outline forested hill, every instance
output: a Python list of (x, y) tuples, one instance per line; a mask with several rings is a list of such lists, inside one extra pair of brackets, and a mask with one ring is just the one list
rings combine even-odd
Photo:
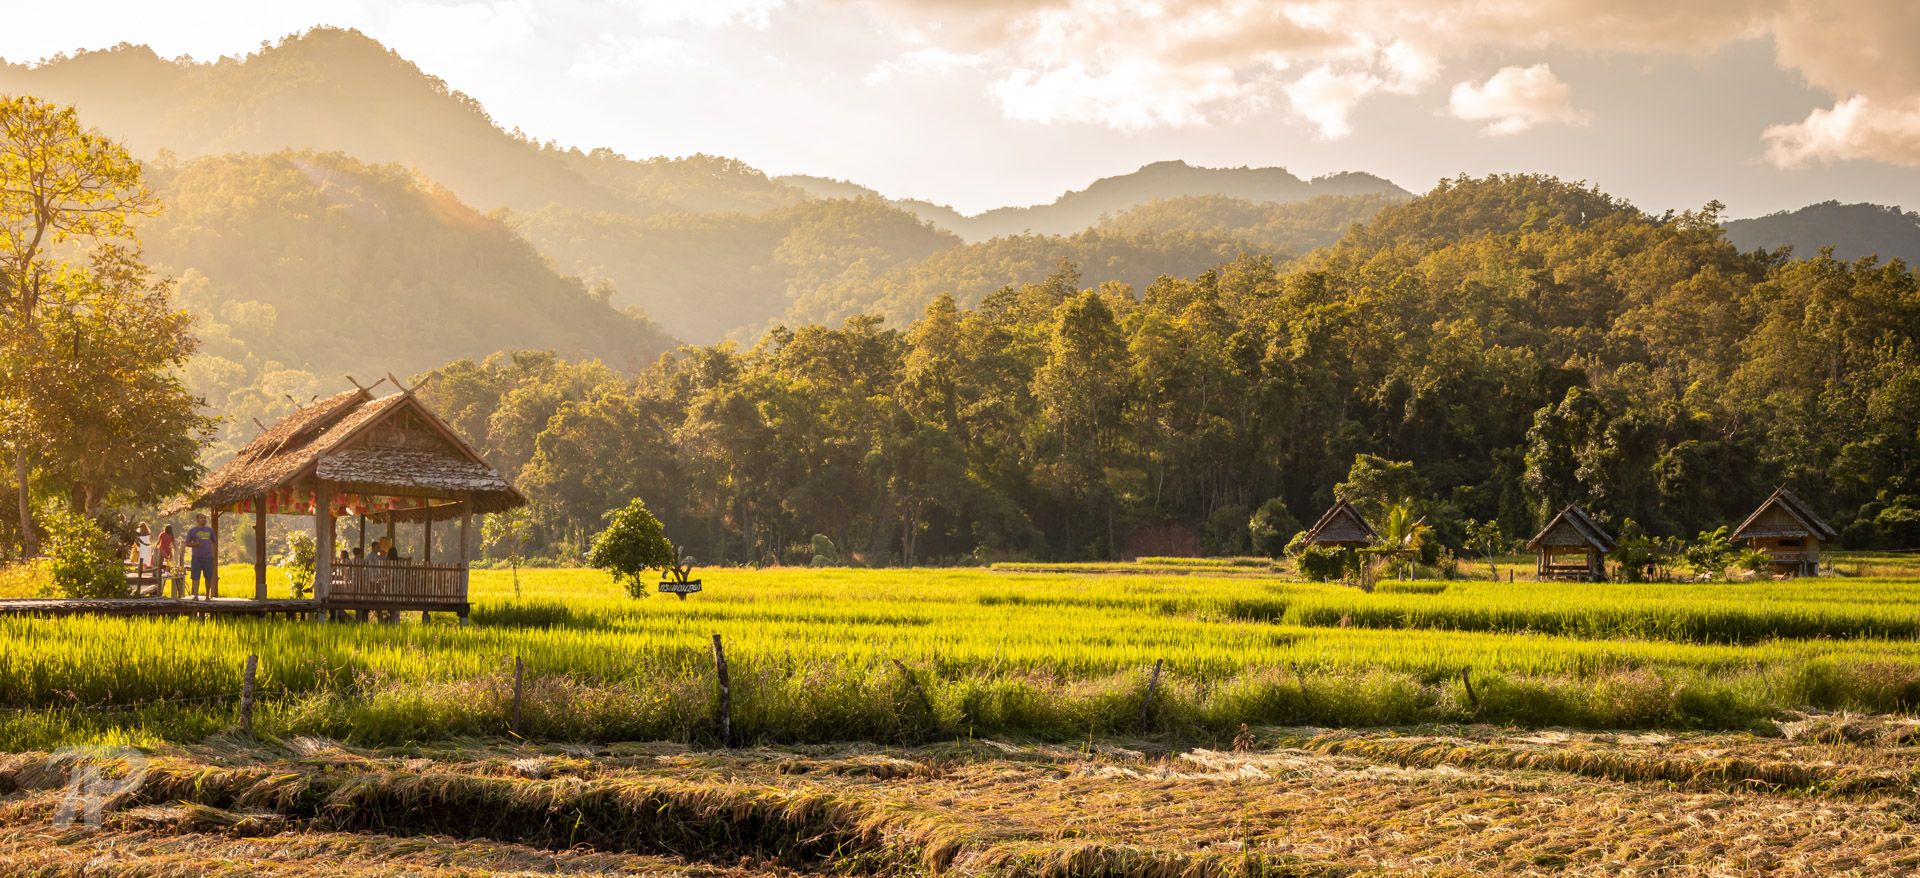
[(537, 347), (637, 371), (674, 344), (644, 316), (619, 310), (607, 301), (610, 292), (558, 274), (543, 257), (500, 220), (477, 212), (448, 193), (393, 165), (370, 165), (340, 155), (284, 152), (263, 156), (228, 155), (149, 165), (148, 174), (165, 209), (139, 228), (147, 256), (157, 269), (180, 279), (179, 301), (195, 313), (203, 353), (190, 365), (189, 382), (235, 425), (277, 414), (289, 394), (298, 399), (342, 388), (347, 373), (369, 381), (389, 371), (406, 374), (507, 348)]
[(738, 162), (706, 156), (632, 161), (606, 151), (585, 152), (548, 147), (501, 129), (476, 102), (358, 31), (318, 28), (241, 58), (202, 63), (159, 58), (149, 47), (128, 45), (53, 59), (43, 64), (0, 63), (0, 93), (25, 93), (77, 107), (83, 119), (149, 159), (165, 149), (187, 158), (231, 152), (268, 153), (284, 149), (334, 150), (370, 162), (403, 164), (452, 189), (464, 202), (486, 211), (500, 206), (529, 211), (557, 202), (577, 209), (648, 215), (677, 211), (759, 210), (796, 203), (806, 195)]
[(1842, 204), (1830, 201), (1787, 212), (1779, 212), (1756, 218), (1732, 221), (1726, 224), (1727, 238), (1742, 249), (1792, 247), (1796, 257), (1813, 258), (1822, 248), (1831, 247), (1836, 258), (1852, 260), (1875, 255), (1884, 260), (1898, 258), (1910, 264), (1920, 264), (1920, 215), (1900, 208), (1871, 204)]
[[(1230, 197), (1257, 203), (1287, 204), (1322, 196), (1374, 196), (1402, 201), (1411, 195), (1395, 184), (1371, 174), (1348, 172), (1304, 181), (1281, 167), (1205, 168), (1175, 160), (1152, 163), (1128, 174), (1098, 179), (1085, 189), (1067, 192), (1051, 203), (1024, 207), (1004, 207), (969, 216), (945, 206), (918, 200), (897, 200), (892, 203), (970, 242), (1020, 234), (1069, 235), (1081, 232), (1123, 212), (1157, 201), (1208, 196)], [(819, 197), (879, 197), (878, 193), (850, 182), (803, 176), (777, 178)]]
[(1777, 485), (1789, 484), (1858, 546), (1920, 546), (1920, 279), (1903, 264), (1777, 259), (1731, 245), (1712, 211), (1653, 216), (1593, 189), (1535, 175), (1451, 180), (1352, 229), (1336, 243), (1286, 265), (1253, 257), (1123, 294), (1069, 269), (965, 303), (935, 296), (909, 326), (864, 319), (771, 332), (750, 348), (722, 345), (684, 351), (633, 377), (526, 355), (447, 366), (430, 392), (531, 495), (545, 553), (576, 553), (607, 510), (643, 496), (685, 547), (704, 560), (805, 562), (809, 535), (824, 534), (869, 562), (1026, 556), (1082, 558), (1189, 551), (1273, 551), (1341, 492), (1380, 510), (1404, 496), (1445, 545), (1463, 550), (1467, 521), (1496, 522), (1508, 537), (1523, 539), (1566, 503), (1578, 503), (1625, 540), (1648, 534), (1689, 536), (1738, 521)]

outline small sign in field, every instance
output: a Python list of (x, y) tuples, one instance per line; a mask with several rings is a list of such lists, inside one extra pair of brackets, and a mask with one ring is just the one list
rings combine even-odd
[(684, 600), (688, 594), (700, 592), (702, 588), (700, 579), (682, 582), (674, 581), (663, 581), (659, 583), (659, 590), (664, 593), (670, 593), (678, 595), (680, 599)]

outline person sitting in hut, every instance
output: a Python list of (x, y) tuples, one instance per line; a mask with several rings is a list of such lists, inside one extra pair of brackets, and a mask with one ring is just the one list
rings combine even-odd
[(385, 560), (392, 562), (396, 562), (402, 560), (397, 550), (397, 546), (391, 538), (383, 538), (382, 540), (385, 545), (384, 556)]
[(363, 547), (355, 546), (351, 552), (351, 562), (360, 562), (364, 561), (365, 551)]

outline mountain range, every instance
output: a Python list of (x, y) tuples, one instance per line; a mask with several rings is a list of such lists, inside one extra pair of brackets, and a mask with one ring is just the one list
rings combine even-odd
[[(169, 212), (145, 226), (149, 257), (188, 286), (214, 353), (257, 381), (265, 374), (333, 375), (370, 357), (395, 370), (421, 369), (454, 356), (481, 356), (501, 346), (547, 347), (620, 365), (646, 361), (678, 341), (751, 340), (773, 325), (836, 321), (865, 311), (907, 321), (943, 292), (968, 303), (1006, 285), (1039, 280), (1072, 262), (1088, 285), (1117, 280), (1139, 289), (1162, 275), (1192, 275), (1248, 252), (1286, 260), (1327, 244), (1410, 193), (1381, 177), (1355, 172), (1303, 180), (1280, 167), (1202, 168), (1171, 160), (1094, 182), (1047, 203), (966, 214), (930, 202), (885, 196), (856, 182), (797, 175), (774, 178), (738, 160), (714, 156), (632, 159), (611, 150), (566, 148), (501, 128), (476, 101), (357, 31), (317, 27), (241, 58), (172, 61), (134, 44), (0, 67), (0, 93), (27, 93), (77, 107), (86, 123), (124, 142), (146, 161)], [(1742, 246), (1920, 260), (1916, 215), (1873, 205), (1823, 205), (1726, 224), (1728, 237)]]

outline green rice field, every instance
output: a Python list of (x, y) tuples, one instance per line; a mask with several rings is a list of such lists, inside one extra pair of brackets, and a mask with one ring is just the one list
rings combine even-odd
[[(1155, 559), (1156, 574), (1103, 564), (1097, 571), (784, 569), (704, 571), (706, 591), (689, 599), (630, 599), (605, 576), (586, 570), (524, 570), (517, 598), (509, 571), (475, 571), (473, 623), (324, 624), (252, 619), (0, 618), (0, 749), (19, 750), (90, 741), (143, 744), (199, 740), (232, 728), (244, 656), (262, 658), (256, 731), (275, 736), (316, 735), (372, 746), (508, 733), (514, 659), (526, 664), (522, 733), (528, 738), (589, 742), (629, 740), (718, 741), (712, 635), (721, 635), (731, 664), (734, 730), (746, 743), (915, 742), (1008, 734), (1058, 742), (1141, 734), (1203, 743), (1231, 739), (1240, 724), (1349, 727), (1465, 722), (1600, 729), (1760, 729), (1798, 710), (1909, 713), (1920, 701), (1920, 577), (1838, 577), (1784, 581), (1648, 585), (1462, 581), (1387, 582), (1371, 595), (1340, 585), (1293, 582), (1258, 566), (1213, 563), (1169, 574), (1173, 559)], [(1165, 662), (1143, 729), (1140, 714), (1154, 662)], [(1897, 557), (1855, 563), (1902, 573)], [(231, 567), (225, 581), (246, 583), (249, 569)]]

